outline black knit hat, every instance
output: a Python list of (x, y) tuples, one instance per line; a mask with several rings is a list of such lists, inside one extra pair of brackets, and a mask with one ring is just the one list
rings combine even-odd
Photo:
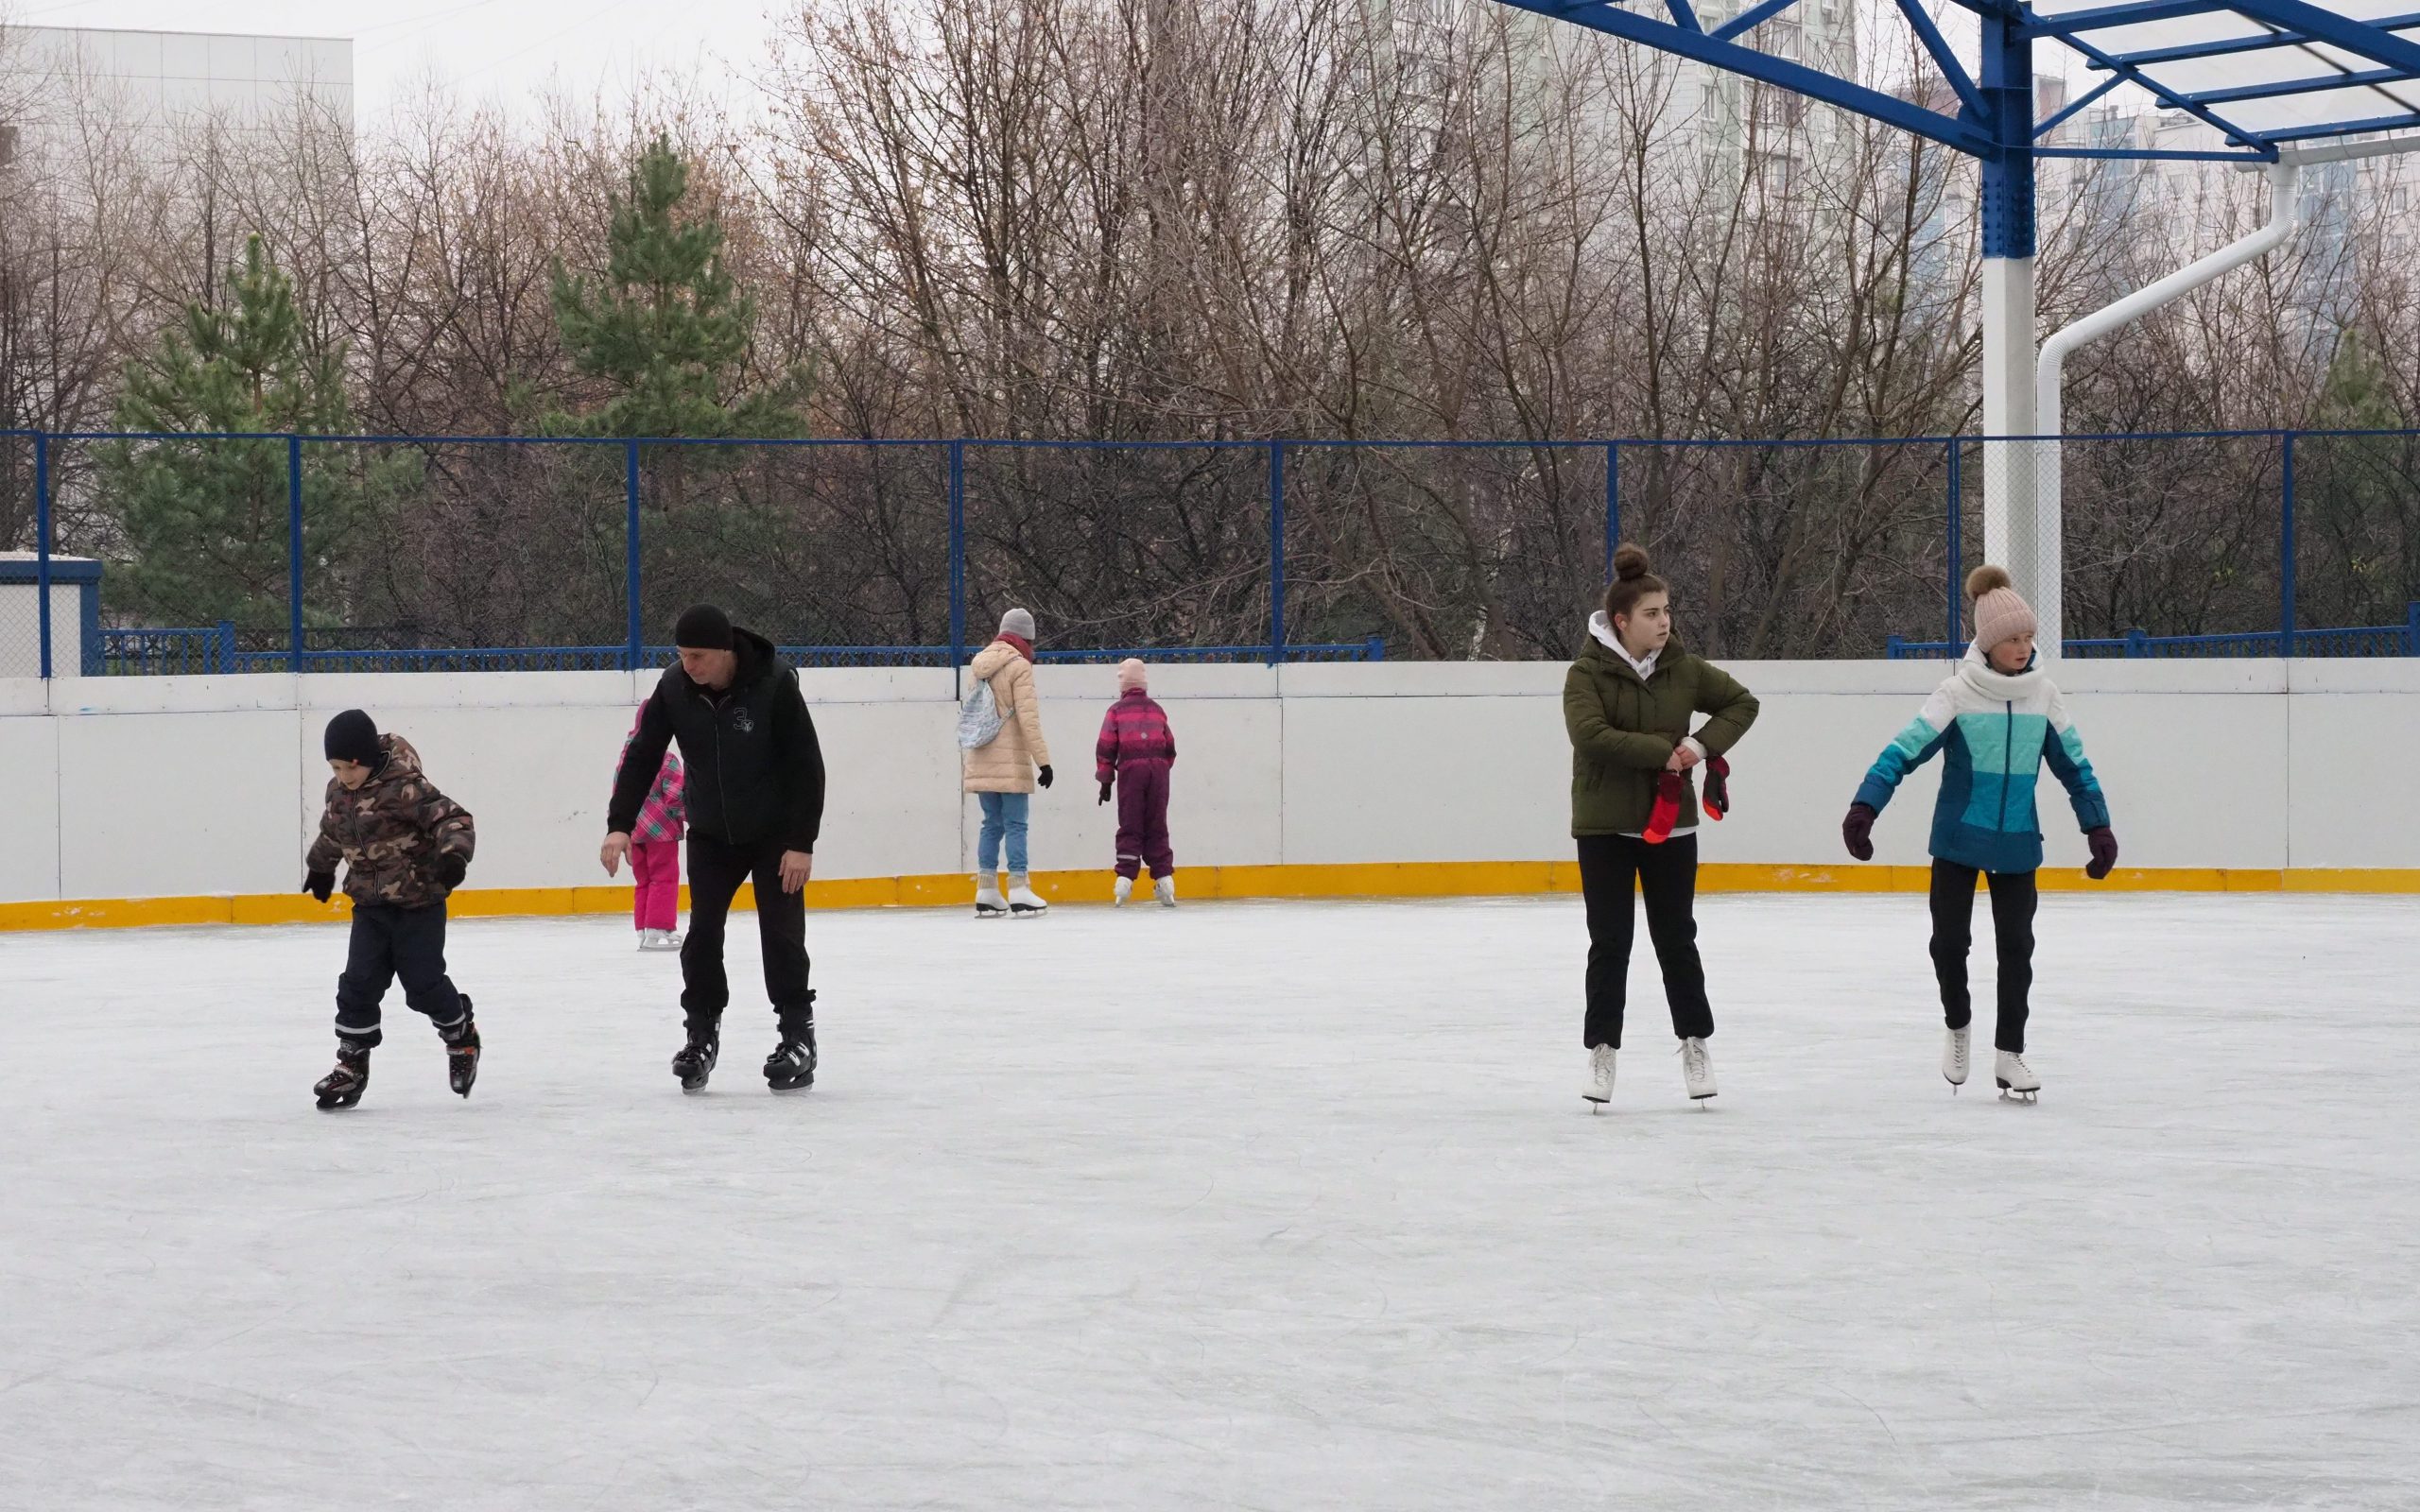
[(327, 725), (324, 739), (324, 752), (327, 760), (352, 762), (375, 769), (383, 764), (385, 757), (374, 722), (364, 711), (348, 710), (333, 717)]
[(683, 649), (732, 650), (735, 644), (731, 621), (722, 610), (712, 605), (699, 604), (683, 612), (676, 624), (675, 644)]

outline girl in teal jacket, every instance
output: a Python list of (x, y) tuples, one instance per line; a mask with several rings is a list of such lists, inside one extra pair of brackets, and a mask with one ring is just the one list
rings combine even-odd
[(1842, 828), (1847, 849), (1858, 861), (1872, 859), (1871, 827), (1907, 774), (1940, 752), (1945, 765), (1931, 828), (1931, 947), (1947, 1027), (1942, 1070), (1954, 1088), (1967, 1079), (1971, 1013), (1966, 965), (1978, 876), (1988, 878), (1998, 958), (1996, 1081), (2003, 1093), (2031, 1100), (2041, 1083), (2023, 1057), (2042, 843), (2036, 807), (2037, 774), (2045, 762), (2064, 787), (2092, 850), (2087, 875), (2099, 881), (2114, 867), (2118, 851), (2104, 798), (2059, 691), (2035, 662), (2036, 617), (2000, 567), (1984, 565), (1967, 578), (1977, 637), (1957, 670), (1935, 690), (1917, 715), (1882, 752), (1861, 782)]

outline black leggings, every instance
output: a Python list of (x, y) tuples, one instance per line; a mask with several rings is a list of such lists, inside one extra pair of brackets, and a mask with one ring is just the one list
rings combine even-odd
[[(2034, 938), (2032, 925), (2038, 901), (2035, 871), (1987, 874), (1998, 963), (1995, 1048), (2018, 1054), (2024, 1051)], [(1932, 929), (1930, 947), (1947, 1025), (1953, 1029), (1966, 1027), (1972, 1020), (1967, 966), (1978, 868), (1937, 858), (1932, 863), (1930, 900)]]
[(1693, 914), (1698, 843), (1694, 832), (1678, 832), (1659, 846), (1619, 835), (1580, 837), (1577, 844), (1590, 940), (1586, 974), (1585, 1047), (1621, 1046), (1628, 971), (1635, 932), (1634, 889), (1643, 895), (1649, 931), (1661, 968), (1675, 1035), (1681, 1039), (1712, 1037), (1713, 1025)]

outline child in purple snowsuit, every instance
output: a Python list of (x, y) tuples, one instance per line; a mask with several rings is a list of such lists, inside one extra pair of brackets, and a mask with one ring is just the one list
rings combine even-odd
[(1147, 864), (1154, 880), (1154, 895), (1163, 907), (1174, 907), (1173, 858), (1168, 831), (1169, 771), (1176, 757), (1176, 747), (1165, 711), (1147, 695), (1145, 662), (1129, 658), (1118, 668), (1120, 696), (1106, 713), (1096, 749), (1099, 802), (1107, 803), (1115, 786), (1118, 801), (1115, 900), (1120, 906), (1130, 898), (1138, 870)]

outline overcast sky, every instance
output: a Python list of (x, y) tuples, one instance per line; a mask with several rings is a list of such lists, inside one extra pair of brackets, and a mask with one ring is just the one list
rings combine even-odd
[(762, 73), (777, 0), (0, 0), (0, 20), (33, 26), (233, 32), (354, 39), (357, 113), (367, 123), (434, 71), (471, 95), (522, 102), (553, 82), (582, 97), (601, 84), (616, 94), (643, 71), (665, 71), (742, 82)]

